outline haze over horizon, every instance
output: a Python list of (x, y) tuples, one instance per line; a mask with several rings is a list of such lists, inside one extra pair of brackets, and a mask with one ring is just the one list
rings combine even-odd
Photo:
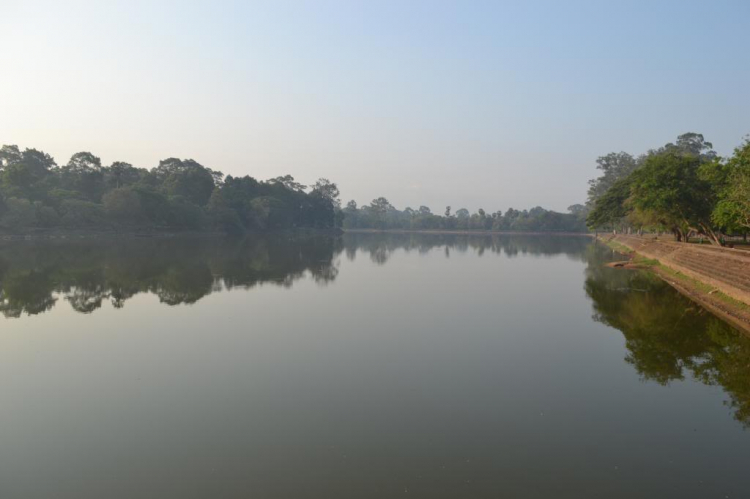
[[(166, 157), (190, 158), (227, 174), (265, 179), (289, 173), (304, 184), (323, 176), (339, 184), (343, 200), (364, 203), (383, 195), (398, 207), (426, 205), (440, 213), (445, 207), (494, 210), (537, 206), (564, 211), (568, 205), (585, 202), (587, 181), (596, 175), (595, 158), (616, 150), (639, 154), (689, 132), (703, 133), (721, 155), (729, 155), (750, 131), (749, 67), (744, 63), (750, 45), (746, 26), (750, 3), (738, 1), (702, 2), (630, 2), (626, 5), (601, 5), (597, 2), (407, 2), (172, 2), (12, 1), (0, 3), (0, 56), (4, 70), (0, 83), (0, 143), (45, 150), (63, 164), (76, 151), (92, 151), (106, 164), (120, 160), (151, 169)], [(704, 33), (690, 28), (700, 22)]]

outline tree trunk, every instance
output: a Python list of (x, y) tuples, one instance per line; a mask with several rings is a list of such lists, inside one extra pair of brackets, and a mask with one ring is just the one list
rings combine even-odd
[(708, 237), (710, 242), (715, 245), (721, 246), (723, 245), (721, 241), (720, 234), (712, 229), (711, 227), (704, 224), (700, 224), (700, 229), (701, 227), (703, 233)]

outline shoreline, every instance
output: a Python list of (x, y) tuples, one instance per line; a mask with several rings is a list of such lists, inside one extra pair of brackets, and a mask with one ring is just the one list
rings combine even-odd
[(417, 234), (440, 235), (475, 235), (479, 236), (494, 235), (515, 235), (538, 236), (565, 236), (594, 237), (594, 234), (578, 232), (534, 231), (529, 232), (521, 231), (497, 231), (465, 230), (419, 229), (343, 229), (344, 233), (361, 234)]
[(57, 231), (42, 231), (33, 233), (5, 234), (0, 234), (0, 242), (25, 241), (47, 241), (89, 239), (151, 239), (174, 238), (242, 238), (250, 236), (260, 236), (286, 234), (315, 234), (339, 236), (343, 235), (343, 230), (337, 228), (328, 229), (306, 228), (295, 228), (273, 229), (261, 231), (249, 231), (239, 234), (231, 234), (215, 231), (205, 231), (153, 230), (107, 231), (85, 230)]
[(153, 230), (125, 230), (121, 231), (103, 230), (73, 230), (39, 231), (27, 233), (0, 234), (0, 241), (66, 240), (71, 239), (106, 239), (129, 238), (135, 239), (152, 238), (170, 238), (175, 237), (198, 238), (243, 237), (257, 235), (268, 235), (292, 233), (299, 234), (326, 234), (337, 236), (348, 234), (409, 234), (442, 235), (487, 236), (502, 235), (595, 237), (594, 233), (543, 231), (489, 231), (467, 230), (369, 229), (344, 229), (336, 228), (330, 229), (308, 228), (285, 228), (259, 231), (247, 231), (241, 234), (231, 235), (223, 232), (209, 231)]
[[(595, 238), (612, 249), (630, 257), (629, 263), (624, 265), (618, 265), (617, 268), (651, 271), (680, 293), (720, 318), (728, 322), (745, 334), (750, 335), (750, 304), (736, 298), (722, 291), (721, 286), (717, 286), (715, 282), (700, 278), (695, 272), (686, 273), (678, 265), (672, 265), (663, 258), (657, 258), (639, 251), (622, 238), (600, 236)], [(639, 263), (637, 258), (645, 259)]]

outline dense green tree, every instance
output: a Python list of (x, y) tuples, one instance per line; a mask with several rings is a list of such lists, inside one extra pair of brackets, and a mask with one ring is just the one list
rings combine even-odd
[[(690, 231), (702, 234), (715, 244), (721, 244), (720, 230), (736, 230), (739, 226), (737, 219), (736, 203), (728, 201), (730, 190), (736, 185), (742, 185), (733, 175), (740, 169), (730, 162), (726, 162), (719, 158), (709, 142), (701, 134), (687, 133), (679, 136), (675, 142), (649, 152), (633, 163), (625, 156), (609, 156), (612, 161), (600, 161), (600, 169), (605, 170), (605, 175), (589, 183), (597, 188), (610, 184), (604, 192), (590, 190), (590, 211), (586, 219), (590, 228), (647, 227), (672, 231), (678, 241), (685, 240)], [(612, 172), (627, 172), (623, 175), (608, 175)], [(624, 163), (628, 168), (619, 168)]]
[(213, 172), (192, 159), (182, 160), (175, 158), (170, 158), (161, 161), (159, 165), (153, 172), (161, 181), (165, 192), (170, 196), (182, 196), (190, 202), (199, 206), (206, 205), (215, 187), (215, 180)]
[(104, 177), (104, 173), (100, 159), (89, 152), (80, 152), (75, 154), (70, 158), (69, 162), (60, 169), (60, 184), (63, 189), (73, 192), (79, 193), (81, 198), (93, 202), (99, 202), (105, 190)]
[(208, 207), (208, 216), (212, 227), (216, 230), (224, 232), (233, 235), (241, 234), (245, 230), (245, 226), (237, 210), (231, 207), (226, 197), (223, 189), (216, 189), (209, 200)]
[(589, 206), (593, 206), (597, 199), (604, 195), (617, 181), (628, 176), (637, 168), (638, 164), (635, 158), (631, 155), (625, 152), (613, 153), (597, 158), (596, 162), (597, 164), (596, 168), (602, 172), (601, 176), (589, 181), (588, 200)]
[(108, 225), (106, 219), (105, 213), (102, 205), (88, 201), (72, 199), (63, 201), (61, 208), (61, 224), (66, 227), (71, 228), (96, 228)]
[(21, 162), (22, 155), (17, 145), (3, 145), (0, 149), (0, 170), (5, 169), (8, 165)]
[(44, 200), (47, 189), (45, 182), (57, 165), (51, 156), (35, 149), (27, 149), (18, 155), (18, 148), (14, 146), (4, 146), (2, 177), (0, 188), (6, 198), (12, 197), (23, 198), (31, 200)]
[(584, 218), (588, 210), (586, 206), (581, 204), (574, 204), (567, 207), (568, 212), (574, 215), (579, 216), (584, 216)]
[(373, 199), (369, 207), (376, 221), (381, 228), (386, 228), (386, 217), (389, 211), (394, 209), (388, 200), (384, 197), (378, 197), (380, 198)]
[(719, 199), (712, 214), (712, 220), (719, 226), (727, 230), (746, 233), (750, 230), (750, 141), (746, 141), (742, 146), (737, 148), (733, 155), (719, 171), (713, 175), (721, 180), (713, 182), (719, 185)]
[(697, 157), (702, 162), (712, 161), (717, 159), (717, 154), (713, 150), (713, 146), (711, 142), (706, 141), (703, 135), (698, 133), (688, 132), (677, 137), (676, 143), (667, 143), (659, 152), (673, 152), (679, 154), (685, 154)]
[(293, 191), (304, 191), (307, 187), (306, 185), (296, 182), (293, 176), (286, 174), (288, 175), (280, 176), (270, 180), (270, 183), (283, 185), (286, 188)]
[(34, 228), (38, 226), (36, 216), (36, 211), (32, 202), (27, 199), (20, 198), (8, 198), (5, 203), (5, 209), (0, 224), (4, 227), (16, 230), (28, 227)]
[(311, 194), (319, 196), (330, 201), (335, 207), (339, 207), (341, 203), (339, 190), (336, 184), (324, 178), (319, 178), (313, 186)]
[(626, 177), (616, 181), (603, 195), (596, 199), (587, 217), (587, 224), (591, 229), (616, 227), (631, 211), (626, 203), (630, 196), (632, 181), (630, 177)]
[(138, 169), (128, 163), (119, 161), (113, 163), (105, 172), (105, 184), (108, 189), (116, 189), (122, 187), (134, 185), (138, 183), (148, 172)]
[(401, 211), (392, 206), (385, 198), (379, 198), (358, 210), (356, 203), (352, 201), (343, 210), (346, 216), (344, 223), (344, 228), (422, 230), (523, 231), (547, 231), (582, 232), (586, 231), (583, 214), (559, 213), (538, 207), (523, 212), (510, 208), (505, 216), (500, 211), (489, 213), (480, 208), (474, 215), (465, 209), (458, 210), (455, 216), (442, 216), (432, 213), (428, 207), (422, 205), (418, 211), (408, 207)]
[(101, 160), (90, 152), (81, 152), (73, 154), (68, 163), (64, 166), (64, 170), (73, 173), (93, 173), (97, 172), (101, 173), (102, 169)]
[(119, 224), (140, 224), (146, 216), (141, 206), (141, 201), (138, 192), (131, 188), (127, 187), (121, 187), (108, 192), (103, 197), (103, 203), (105, 211), (108, 217)]
[(80, 152), (73, 155), (68, 163), (59, 168), (48, 154), (32, 149), (21, 150), (16, 146), (3, 146), (0, 150), (0, 230), (22, 232), (34, 229), (56, 227), (110, 230), (123, 226), (130, 229), (215, 230), (237, 233), (242, 231), (304, 227), (328, 228), (342, 225), (345, 214), (340, 208), (338, 186), (326, 179), (320, 179), (309, 194), (305, 192), (306, 187), (287, 175), (263, 183), (248, 176), (240, 178), (224, 177), (221, 172), (208, 168), (191, 159), (166, 158), (150, 171), (118, 161), (108, 167), (102, 166), (100, 158), (89, 152)]
[(706, 235), (715, 243), (719, 245), (719, 237), (715, 230), (711, 221), (711, 215), (716, 201), (711, 194), (711, 185), (700, 176), (699, 169), (702, 160), (697, 156), (668, 150), (648, 157), (643, 166), (632, 174), (631, 197), (629, 201), (634, 209), (652, 219), (658, 220), (661, 225), (668, 227), (674, 232), (679, 240), (683, 240), (689, 230), (695, 230)]

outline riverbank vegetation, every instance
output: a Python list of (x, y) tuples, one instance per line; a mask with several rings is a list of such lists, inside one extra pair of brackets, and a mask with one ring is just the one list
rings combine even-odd
[(724, 245), (724, 235), (746, 235), (750, 228), (750, 140), (738, 147), (729, 158), (718, 157), (712, 146), (701, 134), (688, 133), (679, 136), (675, 142), (648, 152), (636, 158), (626, 152), (614, 153), (598, 158), (597, 163), (602, 175), (590, 182), (587, 205), (590, 210), (587, 217), (588, 228), (627, 231), (653, 230), (672, 233), (677, 241), (685, 241), (689, 233), (698, 234), (714, 244)]
[(344, 220), (344, 227), (350, 229), (363, 229), (436, 230), (542, 232), (587, 232), (584, 205), (572, 205), (567, 213), (561, 213), (538, 207), (522, 211), (511, 208), (506, 211), (486, 212), (481, 208), (473, 214), (463, 207), (453, 212), (451, 206), (447, 206), (443, 214), (433, 213), (429, 207), (421, 206), (417, 209), (409, 207), (398, 211), (384, 196), (373, 200), (370, 204), (359, 207), (355, 201), (351, 201), (343, 208)]
[(332, 228), (371, 229), (557, 232), (586, 232), (585, 207), (581, 205), (570, 206), (569, 213), (559, 213), (538, 207), (523, 211), (511, 209), (489, 213), (482, 209), (472, 214), (464, 207), (453, 212), (448, 206), (443, 214), (435, 214), (426, 206), (398, 210), (383, 196), (360, 208), (354, 200), (341, 208), (337, 184), (322, 178), (309, 187), (297, 182), (290, 174), (261, 182), (250, 176), (238, 177), (226, 176), (191, 159), (167, 158), (150, 170), (119, 161), (107, 166), (91, 152), (77, 152), (64, 165), (58, 165), (50, 155), (35, 149), (21, 150), (18, 146), (7, 145), (0, 148), (0, 233), (13, 234), (55, 230), (134, 231), (212, 231), (228, 233), (294, 228)]
[(29, 232), (54, 229), (115, 230), (183, 230), (240, 233), (245, 231), (300, 227), (332, 228), (341, 224), (337, 219), (338, 191), (336, 184), (322, 178), (306, 192), (307, 188), (288, 175), (261, 182), (249, 176), (239, 177), (225, 176), (190, 159), (167, 158), (150, 170), (119, 161), (108, 166), (102, 165), (100, 158), (89, 152), (75, 153), (65, 165), (58, 165), (50, 155), (35, 149), (20, 150), (17, 146), (5, 145), (0, 150), (0, 231), (6, 233)]

